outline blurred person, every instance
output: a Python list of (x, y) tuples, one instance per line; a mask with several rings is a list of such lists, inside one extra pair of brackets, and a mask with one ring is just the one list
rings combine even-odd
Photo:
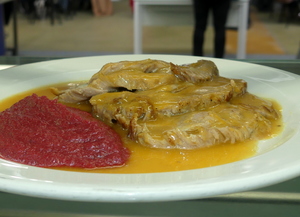
[(292, 19), (296, 19), (300, 18), (300, 10), (299, 6), (300, 0), (277, 0), (281, 5), (281, 11), (279, 17), (279, 21), (281, 21), (285, 18), (287, 21), (291, 21)]
[(35, 8), (34, 4), (35, 0), (21, 0), (20, 2), (23, 10), (25, 11), (23, 12), (27, 15), (29, 15), (35, 12)]
[(111, 0), (91, 0), (92, 6), (92, 10), (95, 16), (102, 16), (111, 15), (113, 13), (113, 9)]
[(210, 10), (212, 10), (213, 15), (214, 37), (214, 57), (220, 58), (224, 57), (225, 50), (226, 34), (226, 24), (228, 13), (230, 8), (230, 4), (231, 0), (193, 0), (194, 8), (194, 18), (195, 22), (193, 40), (193, 55), (198, 56), (203, 56), (203, 51), (204, 37), (206, 29)]
[(7, 25), (9, 24), (10, 18), (13, 12), (14, 2), (6, 2), (1, 5), (3, 5), (4, 19), (4, 24)]

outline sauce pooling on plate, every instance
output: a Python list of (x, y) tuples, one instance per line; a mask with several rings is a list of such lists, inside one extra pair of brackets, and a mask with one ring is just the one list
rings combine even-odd
[[(119, 133), (125, 146), (130, 149), (131, 155), (125, 166), (116, 168), (96, 169), (85, 169), (65, 167), (56, 167), (56, 169), (81, 172), (104, 173), (145, 173), (162, 172), (179, 171), (192, 169), (196, 169), (214, 166), (230, 163), (245, 159), (254, 156), (256, 153), (257, 145), (257, 141), (248, 141), (240, 143), (230, 144), (221, 144), (210, 147), (193, 150), (176, 150), (154, 149), (138, 145), (127, 137), (123, 129), (115, 125), (115, 130)], [(30, 95), (34, 93), (41, 96), (46, 96), (50, 99), (52, 99), (56, 96), (51, 92), (49, 87), (44, 87), (32, 90), (9, 98), (1, 102), (0, 107), (1, 112), (26, 96)], [(282, 129), (281, 119), (272, 123), (272, 134), (278, 134)], [(86, 101), (78, 104), (69, 104), (69, 106), (76, 107), (86, 111), (90, 111), (91, 107)], [(57, 84), (56, 86), (61, 89), (65, 89), (68, 85), (64, 84)], [(279, 109), (279, 105), (273, 104)]]

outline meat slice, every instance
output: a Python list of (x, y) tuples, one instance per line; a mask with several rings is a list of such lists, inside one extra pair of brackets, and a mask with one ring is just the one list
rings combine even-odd
[(167, 117), (153, 121), (143, 122), (136, 118), (132, 120), (130, 127), (130, 137), (136, 140), (142, 145), (156, 148), (175, 149), (192, 149), (211, 146), (216, 144), (241, 142), (247, 140), (257, 140), (263, 138), (270, 133), (272, 125), (270, 116), (274, 119), (278, 118), (277, 114), (271, 112), (266, 116), (259, 112), (259, 108), (249, 107), (241, 105), (236, 105), (225, 103), (223, 103), (210, 110), (196, 111), (177, 116)]
[(112, 124), (116, 122), (120, 124), (125, 128), (128, 129), (130, 122), (135, 115), (141, 120), (146, 121), (163, 116), (172, 116), (198, 110), (205, 109), (223, 102), (227, 102), (234, 96), (243, 95), (246, 91), (246, 83), (242, 80), (231, 80), (223, 77), (219, 77), (211, 81), (195, 85), (188, 82), (183, 82), (176, 84), (162, 86), (144, 91), (137, 91), (133, 93), (128, 91), (102, 94), (100, 94), (91, 98), (90, 102), (93, 106), (93, 113), (103, 121), (107, 123)]
[(107, 75), (105, 74), (109, 74), (113, 72), (127, 70), (137, 70), (141, 71), (145, 73), (152, 73), (156, 72), (167, 73), (171, 73), (170, 68), (170, 63), (164, 61), (158, 60), (148, 59), (144, 59), (146, 60), (132, 61), (122, 61), (111, 63), (105, 64), (101, 69), (101, 73)]
[(90, 98), (89, 102), (93, 105), (93, 115), (109, 125), (120, 124), (127, 132), (129, 137), (145, 146), (160, 148), (168, 148), (191, 149), (209, 146), (220, 143), (235, 142), (261, 138), (270, 132), (272, 121), (279, 117), (279, 112), (274, 108), (272, 103), (247, 93), (247, 83), (240, 79), (231, 79), (219, 76), (218, 68), (212, 61), (204, 60), (189, 64), (179, 65), (162, 61), (148, 59), (139, 61), (124, 61), (106, 64), (99, 72), (94, 75), (83, 89), (68, 90), (59, 97), (65, 100), (69, 98), (74, 101)]
[(278, 110), (274, 108), (273, 104), (271, 101), (265, 100), (255, 95), (251, 94), (245, 94), (245, 95), (232, 98), (231, 103), (235, 105), (242, 105), (242, 106), (251, 108), (251, 109), (255, 110), (255, 112), (259, 113), (268, 119), (279, 118), (280, 114)]
[(164, 85), (177, 83), (179, 79), (193, 83), (197, 83), (210, 80), (214, 77), (218, 76), (219, 72), (216, 66), (212, 61), (204, 60), (199, 60), (198, 62), (186, 65), (177, 65), (159, 60), (145, 59), (147, 60), (133, 61), (122, 61), (113, 63), (109, 63), (103, 66), (100, 71), (92, 76), (88, 83), (74, 87), (58, 93), (58, 98), (60, 102), (67, 103), (74, 103), (86, 100), (95, 95), (110, 92), (120, 91), (120, 89), (135, 90), (146, 90), (158, 87)]
[(110, 92), (119, 91), (119, 89), (136, 90), (145, 90), (159, 86), (167, 84), (175, 83), (179, 80), (171, 73), (170, 68), (170, 64), (163, 61), (147, 59), (148, 60), (134, 61), (124, 61), (113, 63), (109, 63), (103, 66), (100, 71), (92, 76), (88, 83), (72, 88), (68, 89), (64, 91), (59, 94), (58, 98), (60, 102), (69, 103), (75, 103), (81, 101), (86, 100), (95, 95), (102, 93)]
[(69, 103), (75, 103), (79, 102), (84, 101), (95, 95), (105, 93), (111, 91), (115, 91), (115, 89), (111, 88), (105, 88), (105, 89), (93, 87), (91, 85), (85, 84), (82, 84), (78, 85), (74, 85), (74, 87), (66, 90), (65, 91), (61, 91), (56, 88), (53, 88), (51, 89), (54, 94), (59, 96), (58, 98), (60, 102)]
[(200, 60), (195, 63), (183, 65), (177, 65), (171, 64), (171, 68), (172, 72), (182, 80), (185, 80), (192, 83), (197, 83), (206, 81), (210, 80), (214, 77), (219, 76), (219, 72), (217, 67), (214, 62), (207, 60)]
[(151, 102), (149, 97), (126, 91), (121, 92), (107, 93), (95, 96), (91, 98), (90, 102), (93, 106), (93, 113), (95, 117), (108, 124), (112, 125), (116, 123), (120, 124), (123, 128), (128, 129), (130, 125), (131, 120), (136, 117), (145, 121), (148, 120), (153, 119), (154, 115), (154, 110)]
[(125, 70), (116, 71), (108, 74), (103, 74), (101, 71), (93, 76), (90, 81), (88, 86), (101, 87), (101, 89), (106, 89), (113, 88), (117, 90), (121, 88), (129, 90), (146, 90), (160, 86), (177, 82), (177, 78), (172, 74), (165, 73), (161, 72), (146, 73), (143, 71), (136, 69), (127, 69)]
[(172, 116), (189, 112), (193, 111), (206, 109), (213, 106), (220, 104), (220, 103), (229, 101), (232, 97), (244, 94), (246, 91), (247, 86), (245, 81), (241, 80), (233, 80), (221, 77), (218, 77), (212, 81), (202, 83), (195, 85), (188, 82), (184, 82), (178, 85), (168, 85), (174, 88), (166, 91), (165, 90), (166, 87), (148, 90), (136, 94), (144, 95), (151, 98), (151, 102), (155, 111), (158, 116)]

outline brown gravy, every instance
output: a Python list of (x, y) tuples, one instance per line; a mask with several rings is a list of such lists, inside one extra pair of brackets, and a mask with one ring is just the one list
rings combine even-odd
[[(233, 144), (223, 144), (217, 145), (207, 148), (203, 148), (195, 150), (175, 150), (155, 149), (141, 146), (127, 138), (124, 131), (116, 126), (115, 130), (122, 136), (124, 144), (127, 147), (131, 150), (131, 155), (129, 161), (125, 166), (117, 168), (95, 169), (91, 170), (72, 168), (53, 168), (55, 169), (80, 172), (103, 173), (143, 173), (166, 172), (187, 170), (192, 169), (196, 169), (215, 166), (229, 163), (245, 159), (255, 155), (257, 148), (257, 141), (251, 141)], [(4, 110), (23, 98), (34, 93), (40, 96), (43, 95), (52, 99), (56, 96), (51, 91), (49, 86), (48, 86), (35, 89), (13, 96), (2, 101), (0, 105), (0, 111)], [(273, 129), (272, 134), (266, 137), (271, 137), (280, 133), (283, 127), (282, 126), (281, 119), (273, 123)], [(81, 104), (69, 105), (88, 111), (92, 108), (86, 103)], [(54, 86), (61, 88), (66, 87), (66, 84), (58, 84)], [(278, 104), (274, 102), (277, 108), (281, 108)]]

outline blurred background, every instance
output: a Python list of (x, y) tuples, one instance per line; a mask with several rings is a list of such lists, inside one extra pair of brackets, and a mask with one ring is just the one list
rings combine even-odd
[[(50, 5), (48, 0), (19, 0), (17, 6), (17, 22), (18, 56), (69, 57), (111, 54), (129, 54), (133, 53), (133, 9), (131, 0), (113, 0), (113, 14), (109, 16), (94, 16), (90, 0), (68, 0), (64, 1), (54, 0)], [(250, 4), (249, 19), (249, 25), (247, 37), (247, 59), (300, 59), (300, 20), (299, 1), (262, 0), (252, 0)], [(177, 54), (190, 55), (192, 51), (192, 41), (193, 25), (175, 25), (159, 26), (143, 26), (143, 52), (154, 54)], [(6, 50), (5, 55), (12, 55), (9, 48), (14, 47), (14, 34), (12, 10), (5, 4), (3, 8), (4, 18), (4, 38)], [(235, 58), (237, 47), (237, 29), (227, 29), (226, 58)], [(213, 50), (213, 29), (210, 24), (206, 32), (205, 51), (206, 56), (212, 56)]]

